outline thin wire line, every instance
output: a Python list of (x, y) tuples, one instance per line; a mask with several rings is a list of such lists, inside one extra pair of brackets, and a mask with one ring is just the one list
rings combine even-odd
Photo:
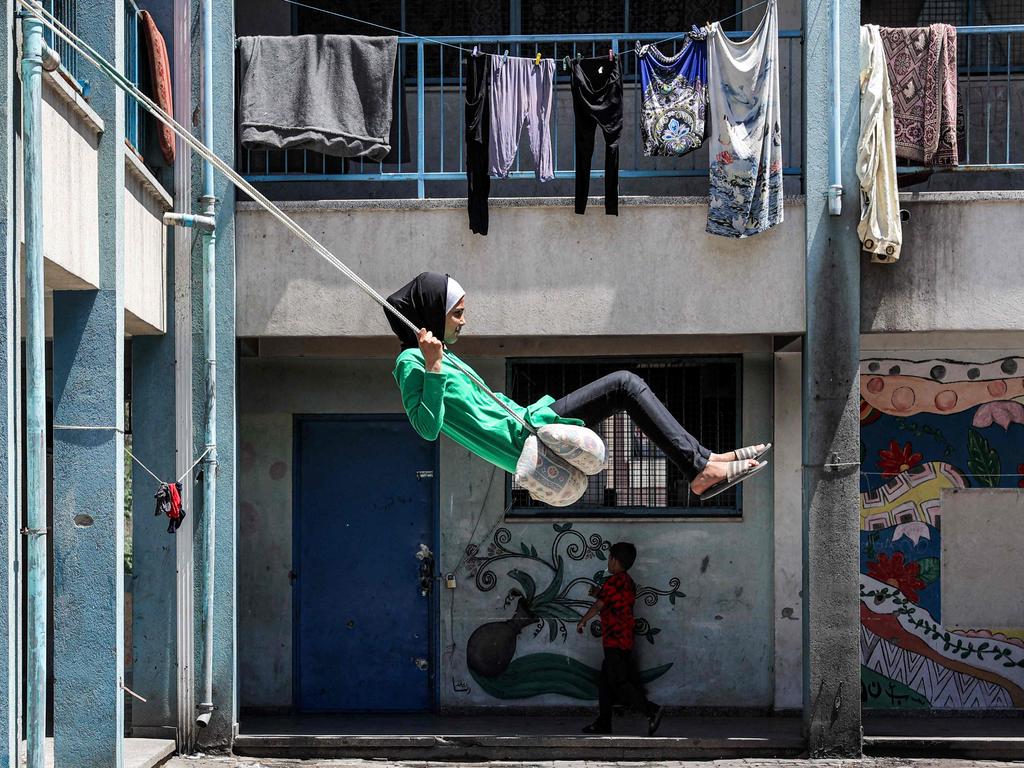
[[(772, 2), (774, 0), (760, 0), (760, 1), (731, 15), (724, 18), (720, 18), (716, 24), (721, 24), (736, 16), (740, 16), (747, 11), (753, 10), (759, 6)], [(688, 32), (682, 32), (677, 35), (665, 38), (665, 40), (656, 40), (651, 43), (643, 43), (643, 46), (654, 45), (659, 45), (663, 43), (668, 43), (683, 37), (693, 34), (693, 29)], [(630, 48), (617, 55), (625, 56), (628, 53), (637, 53), (637, 48)], [(710, 26), (700, 28), (707, 30)]]
[(203, 452), (182, 475), (178, 478), (176, 482), (179, 483), (194, 470), (197, 465), (211, 452), (213, 446), (208, 446)]
[(74, 425), (52, 424), (52, 430), (69, 430), (92, 431), (112, 431), (124, 434), (124, 429), (119, 427), (98, 425)]
[(157, 482), (164, 485), (164, 481), (145, 465), (141, 460), (137, 458), (127, 446), (125, 446), (124, 450), (134, 462), (135, 462)]
[[(342, 18), (357, 23), (395, 33), (403, 37), (422, 40), (441, 46), (448, 47), (466, 53), (472, 53), (472, 51), (459, 45), (412, 33), (405, 30), (388, 26), (320, 7), (314, 6), (295, 0), (282, 0), (282, 2), (322, 13), (326, 15)], [(720, 19), (716, 22), (721, 24), (758, 7), (774, 1), (772, 0), (761, 0), (757, 3), (729, 16)], [(645, 44), (655, 46), (691, 35), (692, 30)], [(628, 49), (618, 53), (619, 57), (632, 53), (636, 53), (636, 49)], [(484, 52), (480, 52), (484, 55), (498, 55)], [(516, 57), (531, 59), (534, 57)]]
[[(110, 431), (125, 434), (124, 429), (115, 426), (95, 425), (70, 425), (54, 424), (51, 429), (58, 430), (104, 431)], [(124, 449), (128, 456), (159, 483), (165, 484), (163, 480), (159, 477), (151, 470), (125, 445)], [(192, 464), (176, 481), (179, 483), (194, 470), (197, 465), (211, 452), (212, 447), (208, 446)]]
[(456, 44), (448, 43), (427, 37), (410, 33), (404, 30), (391, 27), (323, 8), (310, 5), (294, 0), (283, 0), (283, 2), (293, 5), (320, 12), (332, 16), (338, 17), (365, 25), (392, 32), (405, 37), (424, 40), (438, 45), (455, 49), (460, 51), (469, 53), (469, 50)]

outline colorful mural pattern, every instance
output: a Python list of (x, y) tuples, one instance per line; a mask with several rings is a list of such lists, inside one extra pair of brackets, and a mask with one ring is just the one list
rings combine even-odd
[[(567, 643), (570, 631), (594, 601), (588, 593), (605, 579), (603, 567), (591, 575), (571, 575), (573, 565), (587, 561), (605, 561), (611, 544), (597, 533), (586, 535), (575, 529), (572, 523), (553, 524), (554, 534), (548, 554), (541, 554), (535, 545), (520, 540), (517, 547), (510, 529), (498, 528), (483, 554), (475, 544), (466, 550), (466, 565), (477, 589), (484, 593), (494, 590), (500, 582), (494, 568), (505, 563), (516, 566), (505, 572), (510, 582), (503, 603), (506, 609), (515, 607), (509, 619), (488, 622), (477, 627), (467, 642), (466, 659), (469, 672), (480, 688), (496, 699), (520, 699), (545, 694), (556, 694), (583, 700), (596, 700), (599, 670), (565, 653), (532, 653), (516, 657), (520, 633), (531, 627), (535, 638), (545, 634), (549, 643)], [(685, 596), (679, 589), (680, 579), (669, 578), (667, 590), (637, 584), (637, 606), (655, 607), (663, 597), (672, 605)], [(637, 615), (635, 633), (653, 646), (661, 629)], [(669, 662), (640, 671), (644, 682), (650, 682), (664, 675), (673, 665)], [(591, 623), (592, 636), (601, 637), (600, 622)]]
[(861, 442), (862, 476), (860, 524), (862, 702), (865, 707), (891, 709), (916, 708), (978, 709), (1024, 708), (1024, 645), (1011, 628), (981, 627), (957, 631), (943, 627), (941, 617), (942, 490), (952, 488), (989, 487), (1024, 487), (1024, 376), (1024, 358), (1010, 357), (985, 363), (938, 360), (871, 359), (863, 361), (861, 369)]

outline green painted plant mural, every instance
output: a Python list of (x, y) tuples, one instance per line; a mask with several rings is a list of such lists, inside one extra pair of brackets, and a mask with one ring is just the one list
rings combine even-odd
[(971, 429), (968, 434), (968, 467), (973, 476), (977, 479), (979, 483), (991, 487), (998, 487), (1000, 480), (1000, 458), (998, 452), (992, 448), (988, 441), (978, 430)]
[[(520, 632), (532, 625), (534, 637), (545, 635), (548, 642), (567, 641), (571, 627), (577, 623), (595, 599), (590, 595), (604, 582), (603, 568), (590, 576), (569, 577), (570, 565), (587, 560), (605, 561), (611, 544), (598, 534), (585, 535), (574, 528), (572, 523), (553, 524), (554, 535), (549, 551), (542, 555), (535, 546), (524, 541), (514, 543), (511, 530), (498, 528), (482, 556), (476, 546), (467, 547), (467, 566), (477, 588), (482, 592), (494, 591), (500, 581), (495, 568), (505, 561), (517, 561), (506, 574), (513, 584), (505, 594), (504, 607), (516, 606), (510, 619), (486, 623), (476, 628), (467, 642), (467, 663), (470, 673), (484, 691), (497, 698), (514, 699), (549, 693), (584, 699), (596, 698), (599, 671), (567, 655), (535, 652), (515, 659)], [(653, 607), (665, 596), (672, 605), (685, 596), (679, 589), (681, 580), (672, 576), (666, 589), (637, 585), (637, 603)], [(661, 630), (642, 617), (637, 617), (635, 634), (653, 644)], [(670, 663), (642, 671), (643, 678), (648, 681), (658, 678), (672, 667)], [(599, 621), (591, 624), (591, 633), (599, 638), (601, 631)]]

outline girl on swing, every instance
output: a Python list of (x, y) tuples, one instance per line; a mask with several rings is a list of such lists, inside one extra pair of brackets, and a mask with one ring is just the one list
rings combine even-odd
[[(513, 475), (528, 435), (527, 431), (463, 372), (443, 361), (444, 350), (457, 342), (465, 325), (466, 296), (458, 282), (443, 273), (424, 272), (389, 297), (387, 302), (421, 330), (417, 334), (390, 314), (385, 313), (402, 346), (393, 372), (402, 394), (403, 404), (411, 424), (420, 436), (433, 442), (441, 432), (475, 454)], [(499, 393), (497, 397), (536, 428), (557, 422), (594, 428), (615, 413), (626, 412), (637, 426), (688, 477), (690, 490), (701, 500), (710, 499), (763, 470), (768, 463), (758, 460), (770, 450), (770, 443), (746, 447), (722, 454), (711, 452), (681, 426), (640, 377), (619, 370), (557, 400), (548, 396), (525, 408)], [(464, 368), (473, 371), (465, 362), (455, 357)]]

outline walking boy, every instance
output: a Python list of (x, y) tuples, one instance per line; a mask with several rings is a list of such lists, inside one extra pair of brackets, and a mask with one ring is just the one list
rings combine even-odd
[(611, 575), (598, 590), (591, 590), (591, 594), (598, 598), (578, 623), (577, 631), (582, 634), (590, 620), (600, 612), (604, 656), (599, 683), (599, 714), (597, 720), (583, 729), (583, 733), (608, 734), (612, 733), (611, 720), (613, 704), (616, 700), (648, 718), (648, 735), (654, 735), (662, 721), (663, 707), (648, 701), (633, 654), (635, 621), (633, 614), (636, 592), (636, 586), (628, 571), (635, 561), (637, 552), (633, 543), (618, 542), (609, 549), (608, 568)]

